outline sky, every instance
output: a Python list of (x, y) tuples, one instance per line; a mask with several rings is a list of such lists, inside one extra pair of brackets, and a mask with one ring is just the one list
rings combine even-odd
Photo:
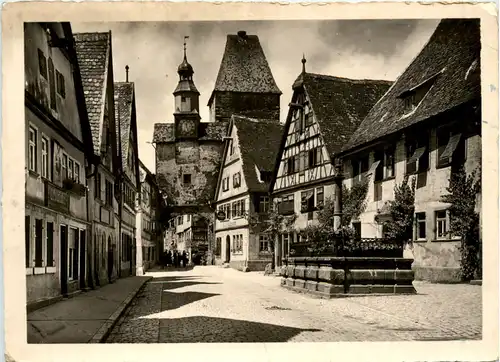
[(248, 34), (258, 36), (276, 82), (282, 92), (280, 120), (284, 122), (292, 94), (292, 84), (302, 70), (301, 58), (305, 55), (307, 72), (323, 74), (354, 79), (374, 79), (395, 81), (420, 51), (434, 31), (440, 20), (380, 20), (268, 21), (198, 22), (141, 22), (71, 23), (73, 32), (112, 32), (112, 51), (115, 82), (125, 81), (125, 65), (129, 66), (129, 80), (135, 83), (138, 135), (139, 157), (151, 171), (155, 173), (155, 151), (151, 143), (154, 123), (173, 122), (174, 102), (173, 92), (178, 82), (177, 66), (182, 62), (184, 36), (189, 36), (187, 43), (187, 57), (194, 70), (194, 82), (200, 93), (200, 113), (203, 121), (208, 122), (209, 118), (207, 103), (213, 89), (223, 55), (227, 36), (244, 29)]

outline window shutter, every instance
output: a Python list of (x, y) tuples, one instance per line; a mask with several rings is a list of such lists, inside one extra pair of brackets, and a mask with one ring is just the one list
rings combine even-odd
[(40, 219), (35, 219), (35, 267), (42, 267), (43, 265), (43, 238), (42, 240), (43, 233), (43, 229), (42, 220)]
[(31, 235), (30, 216), (25, 216), (25, 265), (26, 267), (30, 267), (30, 255)]
[(49, 58), (48, 64), (48, 68), (49, 74), (48, 73), (49, 78), (50, 96), (50, 108), (54, 110), (57, 110), (56, 99), (56, 83), (55, 85), (56, 79), (55, 81), (54, 67), (53, 63), (52, 58)]

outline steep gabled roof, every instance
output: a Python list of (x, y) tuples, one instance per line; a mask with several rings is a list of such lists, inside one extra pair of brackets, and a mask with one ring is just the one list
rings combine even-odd
[[(356, 80), (325, 75), (306, 73), (305, 68), (293, 84), (294, 93), (292, 97), (292, 103), (296, 102), (303, 89), (308, 97), (317, 123), (318, 123), (323, 140), (330, 156), (337, 154), (355, 131), (363, 118), (382, 95), (389, 89), (391, 82), (382, 80)], [(281, 159), (281, 155), (284, 149), (290, 125), (292, 114), (292, 108), (290, 107), (282, 136), (278, 153), (275, 162), (273, 176), (270, 186), (271, 192), (274, 187)]]
[(74, 69), (74, 71), (72, 75), (74, 83), (76, 101), (82, 133), (82, 138), (86, 156), (90, 163), (94, 164), (96, 160), (93, 147), (92, 130), (91, 130), (84, 92), (83, 83), (81, 75), (80, 68), (76, 51), (76, 45), (74, 45), (74, 35), (69, 22), (62, 22), (61, 24), (65, 38), (69, 45), (67, 51)]
[(387, 92), (392, 82), (381, 80), (356, 80), (325, 75), (306, 73), (302, 73), (295, 82), (295, 86), (302, 84), (310, 101), (316, 120), (319, 125), (323, 139), (330, 154), (334, 154), (340, 151), (355, 131), (363, 119), (376, 102)]
[(243, 174), (247, 186), (250, 192), (265, 192), (269, 191), (269, 181), (263, 182), (259, 181), (260, 176), (257, 173), (257, 168), (259, 171), (272, 172), (279, 149), (279, 144), (283, 131), (283, 125), (276, 122), (272, 122), (268, 120), (255, 119), (233, 115), (232, 118), (232, 123), (236, 129), (239, 146), (242, 162)]
[(120, 136), (120, 145), (121, 149), (122, 165), (126, 165), (129, 150), (131, 126), (132, 126), (132, 115), (134, 96), (134, 82), (114, 82), (115, 94), (115, 111), (117, 120), (116, 124), (117, 132)]
[[(270, 93), (281, 94), (273, 76), (257, 35), (248, 35), (242, 31), (235, 35), (228, 35), (225, 50), (220, 67), (214, 88), (214, 92), (221, 91), (259, 93)], [(213, 92), (209, 102), (210, 105), (213, 97)]]
[[(446, 19), (441, 21), (432, 36), (419, 54), (397, 80), (391, 88), (370, 111), (343, 150), (351, 150), (357, 147), (401, 130), (474, 99), (478, 99), (480, 95), (479, 63), (480, 59), (480, 27), (479, 20), (473, 19)], [(404, 93), (412, 90), (427, 81), (432, 82), (432, 86), (416, 109), (410, 114), (404, 116)]]
[[(213, 141), (220, 142), (223, 138), (226, 133), (228, 125), (228, 122), (201, 122), (199, 125), (199, 141)], [(153, 142), (156, 143), (171, 143), (175, 142), (175, 123), (154, 123)]]
[(175, 142), (175, 134), (174, 132), (175, 128), (175, 124), (173, 123), (155, 123), (154, 125), (153, 138), (152, 142), (155, 143), (164, 143)]
[(82, 80), (89, 121), (91, 127), (93, 144), (94, 154), (99, 155), (100, 151), (106, 92), (106, 82), (108, 75), (111, 41), (111, 34), (108, 32), (104, 33), (78, 33), (74, 34), (76, 51)]

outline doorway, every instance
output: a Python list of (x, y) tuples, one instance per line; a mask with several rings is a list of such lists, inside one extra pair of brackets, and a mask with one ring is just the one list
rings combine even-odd
[(110, 284), (112, 280), (113, 270), (113, 251), (111, 241), (111, 237), (109, 236), (108, 235), (107, 252), (108, 256), (107, 254), (108, 260), (107, 260), (108, 280)]
[(62, 295), (66, 295), (68, 292), (68, 227), (65, 225), (60, 225), (60, 258), (61, 262), (60, 267), (60, 271), (61, 293)]
[(230, 239), (231, 241), (229, 234), (227, 237), (226, 235), (225, 256), (225, 262), (228, 263), (230, 262), (230, 252), (231, 254)]
[(79, 277), (80, 283), (80, 288), (83, 289), (86, 287), (85, 279), (86, 273), (86, 231), (84, 230), (80, 230), (80, 266), (79, 264), (80, 273)]

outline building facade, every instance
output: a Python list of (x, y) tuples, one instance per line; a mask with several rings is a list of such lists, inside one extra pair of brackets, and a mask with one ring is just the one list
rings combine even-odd
[(139, 160), (140, 183), (139, 204), (136, 215), (136, 234), (137, 244), (141, 244), (142, 256), (142, 260), (137, 260), (137, 265), (142, 266), (144, 272), (156, 265), (158, 260), (159, 252), (163, 251), (163, 241), (161, 237), (161, 230), (157, 221), (159, 214), (158, 206), (159, 197), (159, 193), (154, 176), (143, 163)]
[[(402, 182), (405, 176), (416, 179), (413, 245), (405, 251), (406, 256), (414, 259), (415, 278), (436, 281), (459, 281), (460, 254), (459, 250), (460, 240), (449, 233), (450, 218), (447, 209), (450, 205), (441, 202), (441, 197), (446, 194), (451, 174), (464, 167), (468, 174), (481, 165), (481, 105), (480, 82), (480, 43), (479, 20), (443, 20), (422, 50), (385, 95), (372, 109), (349, 141), (341, 155), (347, 177), (345, 183), (349, 187), (370, 173), (366, 210), (354, 224), (364, 238), (383, 237), (385, 233), (384, 224), (392, 219), (388, 212), (388, 201), (394, 200), (394, 187)], [(480, 195), (476, 209), (480, 211)]]
[(120, 245), (118, 249), (120, 263), (119, 276), (142, 275), (142, 265), (137, 266), (136, 260), (142, 260), (142, 244), (137, 244), (136, 233), (136, 213), (139, 208), (139, 204), (138, 189), (140, 185), (137, 128), (137, 123), (134, 82), (128, 82), (128, 65), (126, 68), (126, 82), (115, 82), (114, 86), (115, 90), (115, 102), (116, 126), (118, 134), (120, 135), (118, 145), (118, 155), (120, 155), (121, 167), (118, 211), (115, 217), (118, 220), (119, 224), (116, 240), (120, 240)]
[(266, 232), (266, 220), (270, 211), (269, 185), (278, 149), (278, 145), (282, 135), (282, 126), (279, 122), (279, 118), (272, 120), (259, 120), (233, 115), (228, 131), (215, 199), (215, 205), (218, 215), (224, 215), (223, 219), (218, 218), (215, 222), (215, 260), (216, 264), (228, 263), (233, 268), (244, 271), (264, 270), (266, 265), (271, 261), (271, 255), (269, 236)]
[[(213, 92), (209, 101), (210, 113), (210, 122), (201, 122), (199, 114), (199, 93), (193, 81), (193, 67), (189, 64), (185, 52), (183, 62), (178, 66), (179, 82), (174, 94), (175, 104), (174, 123), (155, 124), (153, 141), (156, 145), (156, 174), (159, 187), (166, 199), (172, 220), (186, 220), (191, 217), (195, 225), (192, 234), (191, 253), (206, 255), (209, 264), (213, 262), (214, 238), (213, 234), (215, 209), (213, 203), (223, 150), (223, 137), (226, 133), (231, 115), (236, 112), (251, 116), (277, 120), (279, 116), (279, 98), (281, 93), (277, 87), (257, 37), (240, 31), (237, 35), (228, 35), (225, 50)], [(168, 223), (176, 228), (171, 234), (178, 234), (174, 221)]]
[(73, 35), (69, 23), (24, 23), (25, 71), (26, 178), (25, 255), (28, 308), (53, 301), (86, 288), (88, 284), (88, 238), (91, 228), (88, 216), (89, 198), (86, 179), (93, 160), (92, 139), (77, 58), (73, 43)]
[(118, 223), (115, 217), (118, 207), (115, 190), (118, 185), (120, 166), (118, 159), (116, 127), (115, 122), (113, 64), (111, 41), (111, 32), (105, 33), (83, 33), (75, 34), (75, 43), (84, 90), (87, 109), (92, 132), (94, 155), (97, 165), (88, 177), (89, 183), (89, 190), (94, 206), (90, 209), (89, 217), (92, 222), (92, 238), (89, 242), (91, 279), (93, 286), (102, 286), (117, 278), (119, 267), (117, 235)]
[(317, 211), (322, 208), (325, 198), (334, 196), (334, 179), (335, 171), (333, 163), (334, 156), (348, 140), (369, 110), (389, 88), (391, 82), (375, 80), (354, 80), (305, 72), (305, 59), (302, 59), (303, 70), (293, 85), (294, 92), (291, 101), (282, 139), (279, 147), (278, 156), (271, 185), (271, 193), (279, 214), (296, 217), (289, 231), (282, 234), (275, 243), (276, 266), (281, 265), (281, 260), (289, 255), (290, 243), (303, 243), (301, 231), (309, 225), (317, 222)]

